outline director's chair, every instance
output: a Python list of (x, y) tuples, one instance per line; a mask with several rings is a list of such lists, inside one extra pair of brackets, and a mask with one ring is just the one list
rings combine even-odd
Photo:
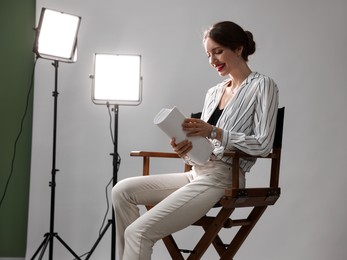
[[(252, 156), (240, 151), (236, 151), (228, 152), (223, 155), (233, 157), (231, 173), (232, 175), (232, 187), (226, 190), (224, 195), (216, 206), (220, 211), (214, 216), (205, 216), (193, 224), (195, 226), (200, 226), (204, 229), (204, 233), (193, 250), (180, 249), (177, 245), (172, 235), (162, 238), (163, 241), (172, 259), (177, 260), (184, 260), (182, 253), (189, 253), (188, 260), (201, 259), (201, 258), (211, 244), (212, 244), (222, 260), (232, 260), (235, 255), (264, 212), (268, 206), (274, 205), (280, 196), (279, 178), (281, 155), (284, 114), (285, 107), (278, 109), (274, 142), (272, 151), (267, 157), (256, 156)], [(239, 188), (239, 160), (242, 158), (249, 158), (266, 159), (271, 161), (269, 170), (270, 172), (269, 184), (265, 187), (253, 188)], [(143, 157), (143, 175), (149, 175), (150, 163), (150, 158), (179, 158), (176, 153), (165, 152), (134, 151), (129, 155)], [(230, 243), (225, 244), (218, 234), (224, 228), (228, 229), (233, 227), (238, 228)], [(250, 208), (250, 212), (246, 218), (240, 219), (231, 218), (232, 213), (238, 208)], [(190, 166), (185, 164), (185, 171), (190, 170)], [(148, 210), (155, 205), (147, 205)]]

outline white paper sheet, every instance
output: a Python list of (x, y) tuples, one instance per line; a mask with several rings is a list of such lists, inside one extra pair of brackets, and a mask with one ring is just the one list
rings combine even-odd
[(186, 117), (175, 107), (171, 109), (164, 108), (156, 115), (154, 119), (154, 123), (165, 133), (171, 138), (176, 137), (176, 142), (180, 142), (186, 139), (192, 142), (193, 149), (187, 154), (193, 162), (197, 164), (202, 165), (209, 159), (214, 148), (213, 144), (206, 138), (202, 137), (187, 137), (185, 132), (182, 129), (182, 123)]

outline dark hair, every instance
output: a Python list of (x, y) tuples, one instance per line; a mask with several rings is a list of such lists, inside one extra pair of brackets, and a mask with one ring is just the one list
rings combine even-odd
[(241, 55), (245, 61), (248, 61), (248, 56), (254, 53), (256, 49), (256, 45), (253, 39), (252, 33), (248, 31), (244, 31), (240, 26), (233, 22), (229, 21), (224, 21), (215, 24), (204, 33), (204, 42), (208, 38), (225, 47), (229, 48), (234, 51), (239, 47), (243, 45), (243, 50)]

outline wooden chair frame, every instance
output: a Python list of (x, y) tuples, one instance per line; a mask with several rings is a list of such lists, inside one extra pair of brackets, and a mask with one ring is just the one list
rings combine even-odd
[[(280, 195), (279, 178), (281, 155), (284, 116), (285, 107), (278, 109), (275, 138), (272, 151), (267, 157), (256, 156), (252, 156), (240, 151), (227, 152), (223, 155), (232, 157), (233, 160), (231, 173), (232, 175), (232, 187), (226, 190), (224, 195), (219, 202), (220, 210), (216, 216), (204, 216), (192, 225), (203, 227), (205, 232), (198, 242), (193, 250), (179, 249), (171, 234), (162, 239), (172, 259), (177, 260), (184, 260), (182, 253), (189, 253), (188, 260), (201, 259), (201, 258), (211, 244), (212, 244), (222, 260), (229, 260), (233, 258), (268, 206), (275, 204)], [(269, 187), (251, 188), (239, 188), (239, 160), (242, 158), (249, 158), (266, 159), (271, 160)], [(130, 155), (143, 158), (143, 176), (149, 175), (151, 158), (179, 158), (176, 153), (165, 152), (132, 151)], [(239, 229), (229, 244), (224, 244), (218, 233), (223, 228), (230, 228), (232, 227), (239, 227)], [(251, 211), (247, 217), (243, 219), (234, 219), (230, 218), (235, 208), (250, 207)], [(190, 165), (185, 165), (185, 171), (190, 169)], [(150, 209), (151, 205), (146, 207)]]

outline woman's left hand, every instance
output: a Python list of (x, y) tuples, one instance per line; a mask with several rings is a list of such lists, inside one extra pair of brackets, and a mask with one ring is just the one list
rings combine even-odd
[(182, 125), (183, 130), (186, 132), (188, 137), (195, 136), (209, 137), (213, 126), (204, 121), (200, 119), (190, 118), (186, 118), (188, 119), (185, 119)]

